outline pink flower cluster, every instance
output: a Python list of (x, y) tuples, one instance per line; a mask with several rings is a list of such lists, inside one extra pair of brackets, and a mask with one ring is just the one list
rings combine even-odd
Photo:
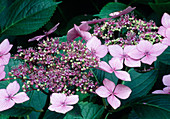
[(151, 92), (154, 94), (170, 94), (170, 74), (168, 75), (164, 75), (162, 81), (165, 86), (168, 86), (164, 88), (162, 89), (164, 90), (158, 90)]
[(10, 44), (8, 40), (9, 39), (5, 39), (0, 45), (0, 79), (1, 81), (4, 77), (5, 79), (5, 74), (6, 74), (4, 70), (5, 66), (3, 65), (7, 65), (9, 61), (11, 54), (9, 52), (11, 49), (13, 45)]

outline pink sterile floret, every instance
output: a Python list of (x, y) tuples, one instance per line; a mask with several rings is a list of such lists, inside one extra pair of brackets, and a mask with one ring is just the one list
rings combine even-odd
[(83, 23), (79, 26), (78, 26), (74, 24), (74, 27), (68, 31), (67, 36), (67, 40), (71, 42), (76, 38), (78, 37), (82, 37), (82, 38), (87, 41), (93, 36), (88, 32), (91, 28), (87, 23)]
[(163, 26), (160, 26), (158, 32), (159, 34), (165, 37), (162, 42), (164, 44), (170, 46), (170, 15), (166, 13), (164, 13), (162, 17), (161, 22)]
[(109, 61), (109, 65), (104, 61), (99, 62), (99, 68), (100, 68), (105, 71), (109, 73), (113, 73), (114, 72), (117, 77), (122, 80), (127, 81), (131, 81), (130, 75), (125, 71), (123, 71), (119, 70), (123, 68), (123, 65), (118, 58), (113, 58)]
[(106, 45), (101, 45), (101, 41), (95, 36), (94, 36), (89, 40), (88, 41), (86, 45), (87, 47), (91, 52), (93, 54), (100, 58), (103, 58), (107, 53), (108, 52), (107, 47)]
[(129, 56), (129, 53), (132, 52), (133, 49), (134, 51), (135, 47), (134, 45), (125, 46), (125, 47), (123, 50), (121, 46), (117, 45), (110, 45), (109, 44), (108, 49), (110, 53), (113, 57), (114, 58), (118, 58), (121, 62), (122, 64), (124, 60), (124, 64), (129, 67), (140, 67), (141, 63), (140, 64), (140, 60), (138, 60), (134, 59)]
[(73, 109), (73, 106), (70, 106), (76, 104), (79, 100), (79, 99), (78, 95), (74, 95), (66, 96), (65, 94), (59, 93), (53, 93), (50, 98), (50, 103), (53, 105), (50, 105), (48, 109), (52, 111), (55, 111), (59, 113), (63, 113), (64, 114)]
[(0, 89), (0, 111), (3, 111), (8, 109), (14, 106), (16, 102), (17, 103), (22, 103), (28, 100), (29, 100), (29, 98), (25, 92), (20, 92), (17, 94), (15, 94), (19, 91), (20, 87), (20, 85), (16, 82), (18, 81), (14, 81), (14, 82), (9, 84), (6, 89)]
[(99, 86), (101, 87), (97, 88), (95, 92), (97, 92), (95, 93), (101, 97), (106, 98), (107, 98), (108, 103), (115, 109), (118, 109), (116, 108), (120, 107), (121, 103), (119, 99), (116, 97), (119, 97), (121, 99), (127, 99), (130, 95), (132, 91), (129, 87), (125, 86), (126, 85), (118, 84), (116, 87), (115, 84), (113, 82), (105, 78), (103, 81), (104, 86)]
[(163, 43), (157, 43), (153, 45), (152, 44), (152, 43), (146, 40), (143, 40), (139, 42), (139, 43), (134, 50), (132, 50), (129, 54), (130, 57), (136, 59), (141, 59), (141, 62), (151, 65), (153, 62), (157, 60), (157, 56), (158, 56), (164, 52), (164, 50), (169, 46), (165, 45), (161, 44)]
[(168, 87), (163, 88), (163, 90), (156, 90), (151, 93), (156, 94), (170, 94), (170, 74), (168, 75), (164, 75), (162, 80), (164, 85)]
[(9, 61), (10, 57), (11, 56), (9, 52), (11, 49), (13, 45), (10, 44), (8, 40), (9, 39), (5, 39), (0, 45), (0, 66), (5, 65), (7, 65)]

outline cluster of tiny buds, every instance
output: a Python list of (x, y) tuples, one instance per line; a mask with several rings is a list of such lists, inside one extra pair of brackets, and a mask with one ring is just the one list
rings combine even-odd
[(132, 13), (131, 15), (127, 14), (122, 16), (119, 19), (106, 21), (102, 23), (98, 24), (95, 25), (93, 35), (96, 36), (102, 40), (104, 40), (106, 45), (117, 44), (121, 45), (119, 46), (130, 45), (134, 45), (138, 44), (139, 41), (143, 40), (147, 40), (153, 43), (161, 42), (162, 41), (162, 37), (157, 32), (158, 28), (155, 23), (156, 22), (151, 21), (147, 22), (143, 20), (135, 18), (135, 17)]
[(74, 41), (71, 43), (66, 42), (62, 42), (60, 43), (58, 38), (50, 38), (52, 39), (47, 38), (47, 40), (43, 40), (43, 41), (39, 43), (37, 48), (20, 49), (18, 50), (18, 54), (15, 55), (15, 57), (20, 59), (24, 62), (23, 63), (17, 67), (13, 68), (13, 70), (8, 74), (16, 78), (22, 79), (23, 83), (24, 83), (23, 87), (22, 87), (24, 91), (38, 90), (43, 91), (47, 89), (52, 92), (63, 93), (67, 94), (68, 95), (73, 94), (79, 91), (82, 93), (92, 92), (96, 89), (98, 84), (94, 81), (93, 80), (94, 78), (93, 73), (91, 69), (97, 67), (98, 67), (98, 57), (95, 56), (91, 54), (91, 52), (87, 49), (85, 44), (80, 41)]

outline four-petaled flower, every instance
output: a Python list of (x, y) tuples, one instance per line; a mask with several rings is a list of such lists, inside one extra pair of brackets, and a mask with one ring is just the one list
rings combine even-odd
[(5, 73), (6, 74), (4, 70), (5, 66), (0, 66), (0, 80), (1, 80), (5, 77)]
[(95, 92), (97, 92), (95, 93), (101, 97), (106, 98), (107, 98), (108, 103), (115, 109), (118, 109), (116, 108), (120, 107), (121, 103), (119, 99), (116, 97), (119, 97), (121, 99), (127, 99), (130, 95), (132, 91), (129, 87), (125, 86), (126, 85), (118, 84), (116, 87), (115, 84), (113, 82), (105, 78), (103, 81), (104, 86), (99, 86), (101, 87), (97, 88)]
[(9, 39), (5, 39), (0, 45), (0, 66), (5, 65), (7, 65), (9, 61), (10, 57), (11, 56), (9, 52), (11, 49), (13, 45), (10, 44), (8, 40)]
[(163, 90), (156, 90), (151, 93), (156, 94), (170, 94), (170, 74), (168, 75), (163, 76), (163, 79), (162, 80), (163, 84), (167, 86), (168, 87), (163, 88)]
[(106, 45), (101, 45), (101, 41), (96, 37), (94, 36), (89, 40), (88, 41), (86, 45), (87, 47), (91, 52), (93, 54), (100, 58), (103, 58), (107, 53), (108, 52), (107, 47)]
[(122, 80), (127, 81), (131, 81), (130, 75), (125, 71), (118, 71), (123, 68), (123, 64), (121, 62), (118, 58), (113, 58), (109, 61), (109, 65), (104, 61), (99, 62), (99, 68), (100, 68), (105, 71), (109, 73), (113, 73), (114, 72), (117, 77)]
[(20, 92), (17, 94), (15, 94), (19, 91), (20, 87), (20, 85), (16, 82), (18, 81), (14, 81), (14, 82), (9, 84), (6, 89), (0, 89), (0, 111), (3, 111), (8, 109), (14, 106), (16, 102), (17, 103), (22, 103), (28, 100), (29, 100), (29, 98), (25, 92)]
[(93, 36), (88, 32), (91, 28), (87, 23), (83, 23), (79, 26), (78, 26), (74, 24), (74, 27), (68, 31), (67, 36), (67, 40), (71, 42), (76, 38), (80, 36), (81, 37), (85, 40), (87, 41)]
[(141, 62), (151, 65), (153, 62), (157, 60), (157, 56), (158, 56), (164, 52), (164, 50), (169, 46), (165, 45), (161, 44), (163, 43), (157, 43), (153, 45), (152, 44), (151, 42), (144, 40), (142, 40), (142, 42), (141, 40), (137, 46), (136, 44), (136, 48), (129, 53), (129, 56), (132, 58), (137, 59), (141, 59)]
[(74, 95), (66, 96), (65, 94), (59, 93), (53, 93), (50, 98), (50, 101), (52, 105), (50, 105), (48, 109), (52, 111), (55, 111), (59, 113), (63, 113), (64, 114), (73, 109), (73, 106), (70, 106), (76, 104), (79, 100), (79, 99), (78, 95)]
[(162, 17), (161, 22), (163, 26), (160, 26), (158, 32), (159, 34), (165, 37), (162, 42), (164, 44), (170, 46), (170, 15), (166, 13), (164, 13)]
[(124, 60), (124, 64), (129, 67), (140, 67), (141, 63), (140, 64), (140, 60), (137, 60), (130, 57), (129, 54), (135, 47), (134, 45), (125, 46), (125, 47), (123, 50), (121, 46), (117, 45), (110, 45), (109, 44), (108, 49), (110, 53), (113, 57), (114, 58), (119, 58), (122, 63), (123, 63)]

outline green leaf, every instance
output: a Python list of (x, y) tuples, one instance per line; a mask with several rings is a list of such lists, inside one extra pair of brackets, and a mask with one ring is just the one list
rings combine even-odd
[(169, 119), (170, 117), (170, 95), (162, 94), (163, 95), (154, 94), (156, 95), (151, 95), (144, 97), (140, 98), (142, 99), (137, 100), (137, 101), (133, 106), (134, 111), (136, 112), (141, 119)]
[[(104, 107), (102, 106), (100, 106), (96, 104), (85, 102), (80, 102), (79, 105), (81, 109), (81, 113), (83, 117), (79, 117), (79, 119), (100, 119), (104, 111)], [(69, 114), (67, 114), (64, 119), (74, 119), (74, 116), (73, 116)]]
[(162, 3), (169, 2), (169, 0), (155, 0), (156, 3)]
[(170, 65), (170, 45), (161, 55), (157, 57), (158, 61), (159, 61), (166, 64)]
[(123, 82), (123, 84), (129, 87), (132, 91), (132, 92), (129, 98), (124, 101), (127, 102), (128, 102), (136, 98), (146, 95), (152, 88), (156, 80), (158, 71), (157, 70), (153, 70), (149, 72), (145, 73), (139, 73), (134, 70), (135, 69), (130, 69), (129, 73), (131, 77), (131, 81), (129, 82)]
[(101, 18), (109, 18), (109, 14), (113, 12), (121, 11), (125, 9), (125, 8), (128, 6), (122, 3), (115, 2), (111, 2), (107, 4), (106, 4), (101, 10), (99, 14), (95, 15), (96, 16), (100, 17)]
[(170, 2), (165, 2), (167, 3), (149, 3), (150, 7), (158, 14), (161, 15), (166, 12), (169, 13), (170, 13), (170, 9), (169, 5), (170, 7)]
[(56, 113), (55, 111), (51, 111), (47, 110), (47, 112), (45, 114), (44, 119), (63, 119), (65, 115), (64, 114)]
[(17, 35), (22, 35), (29, 34), (37, 30), (43, 26), (46, 22), (50, 20), (50, 18), (53, 14), (58, 4), (62, 2), (55, 2), (52, 0), (17, 0), (7, 8), (3, 10), (1, 14), (0, 15), (1, 16), (0, 21), (1, 30), (0, 34)]
[(0, 116), (2, 114), (3, 115), (16, 116), (16, 117), (23, 116), (30, 114), (34, 109), (31, 107), (26, 106), (21, 104), (16, 104), (16, 105), (9, 109), (4, 111), (0, 112)]

